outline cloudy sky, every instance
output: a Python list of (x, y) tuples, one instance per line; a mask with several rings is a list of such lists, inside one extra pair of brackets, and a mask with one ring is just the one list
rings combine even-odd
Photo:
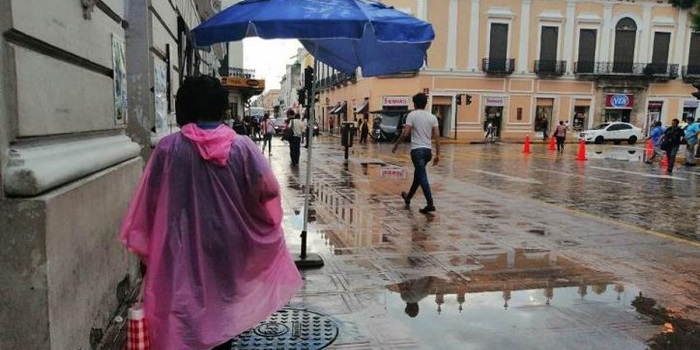
[(292, 63), (298, 49), (302, 45), (296, 40), (265, 40), (254, 37), (243, 39), (243, 54), (244, 52), (243, 63), (245, 68), (255, 70), (256, 78), (265, 80), (266, 90), (279, 88), (281, 78), (285, 73), (286, 65)]

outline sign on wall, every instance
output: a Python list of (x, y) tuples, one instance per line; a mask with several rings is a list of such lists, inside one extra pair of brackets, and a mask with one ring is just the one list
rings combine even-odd
[(605, 106), (609, 109), (631, 109), (633, 106), (633, 94), (606, 94), (606, 102)]
[(114, 117), (116, 125), (123, 125), (126, 123), (127, 113), (127, 84), (125, 52), (125, 45), (123, 40), (119, 37), (113, 34), (112, 35), (113, 77), (113, 85), (115, 109), (115, 113)]
[(383, 96), (382, 99), (382, 105), (385, 106), (408, 106), (410, 101), (410, 97), (408, 96)]
[(168, 67), (166, 63), (154, 57), (154, 91), (155, 121), (156, 133), (160, 134), (165, 131), (168, 125), (167, 114), (167, 98), (168, 98), (166, 90), (167, 86), (167, 71)]
[(505, 106), (505, 97), (496, 97), (490, 96), (492, 97), (485, 97), (485, 105), (488, 106), (502, 107)]

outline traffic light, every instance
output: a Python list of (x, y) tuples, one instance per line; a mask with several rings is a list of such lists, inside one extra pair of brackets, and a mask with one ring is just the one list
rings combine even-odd
[(303, 105), (306, 105), (306, 90), (302, 88), (297, 90), (298, 98), (298, 102)]
[(307, 91), (311, 91), (314, 79), (314, 72), (313, 68), (309, 66), (304, 69), (304, 87)]
[(691, 85), (698, 90), (698, 91), (691, 93), (692, 96), (699, 100), (700, 100), (700, 82), (696, 82)]
[(456, 95), (456, 103), (457, 105), (461, 105), (462, 103), (462, 96), (463, 95), (460, 94)]
[(466, 100), (466, 105), (471, 105), (472, 101), (472, 96), (467, 94), (466, 96), (465, 94)]

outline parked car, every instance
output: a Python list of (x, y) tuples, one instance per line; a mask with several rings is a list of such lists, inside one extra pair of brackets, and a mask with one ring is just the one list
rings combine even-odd
[(585, 142), (593, 142), (597, 144), (600, 144), (607, 141), (611, 141), (618, 144), (624, 141), (628, 142), (630, 144), (634, 144), (639, 140), (644, 138), (643, 134), (641, 129), (629, 123), (623, 122), (611, 122), (601, 124), (591, 129), (583, 131), (578, 134), (578, 140), (585, 140)]

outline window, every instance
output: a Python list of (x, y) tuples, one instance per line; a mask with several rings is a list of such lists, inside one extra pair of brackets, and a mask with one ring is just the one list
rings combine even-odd
[(548, 26), (542, 26), (541, 30), (539, 64), (539, 70), (543, 72), (553, 72), (555, 71), (558, 49), (558, 27)]
[(700, 75), (700, 31), (691, 33), (689, 53), (688, 60), (687, 74)]
[(489, 70), (500, 71), (505, 71), (506, 69), (508, 42), (508, 24), (504, 23), (492, 23), (490, 31), (489, 62)]
[(649, 73), (656, 74), (663, 74), (667, 72), (668, 58), (669, 51), (670, 45), (670, 41), (671, 33), (665, 32), (655, 32), (654, 36), (652, 57), (651, 64), (647, 68)]
[(632, 126), (625, 124), (620, 124), (618, 128), (618, 130), (628, 130), (632, 129)]
[(579, 43), (577, 65), (576, 73), (593, 73), (596, 52), (597, 30), (595, 29), (581, 29), (579, 35)]
[(636, 35), (637, 27), (635, 21), (628, 17), (624, 17), (618, 22), (616, 27), (614, 53), (613, 72), (618, 73), (632, 73), (634, 60)]

